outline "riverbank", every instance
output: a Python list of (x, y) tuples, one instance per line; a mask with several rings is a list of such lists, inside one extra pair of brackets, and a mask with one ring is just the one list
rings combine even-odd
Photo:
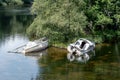
[[(53, 47), (65, 50), (67, 51), (67, 48), (69, 44), (70, 44), (72, 43), (66, 44), (60, 43), (62, 44), (53, 44), (49, 46), (52, 47)], [(111, 45), (116, 44), (120, 42), (115, 42), (113, 43), (95, 43), (95, 45), (97, 48), (106, 47), (113, 46)], [(74, 42), (73, 41), (73, 43), (74, 43)]]

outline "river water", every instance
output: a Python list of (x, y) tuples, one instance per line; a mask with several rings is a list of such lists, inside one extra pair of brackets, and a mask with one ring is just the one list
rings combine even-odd
[(96, 45), (95, 52), (95, 56), (92, 56), (89, 61), (88, 61), (85, 63), (81, 63), (77, 61), (70, 62), (67, 58), (67, 51), (63, 49), (59, 49), (57, 48), (51, 47), (44, 51), (36, 53), (24, 54), (8, 53), (8, 51), (20, 46), (26, 44), (29, 40), (25, 32), (27, 27), (30, 25), (34, 18), (34, 16), (30, 15), (29, 10), (31, 8), (27, 7), (22, 7), (20, 8), (0, 8), (0, 80), (120, 80), (120, 75), (119, 77), (120, 71), (120, 43), (110, 44), (104, 44)]

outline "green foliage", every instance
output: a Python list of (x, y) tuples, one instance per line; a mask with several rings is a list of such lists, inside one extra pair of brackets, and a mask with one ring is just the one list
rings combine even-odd
[(116, 20), (116, 22), (119, 26), (119, 30), (120, 28), (120, 14), (115, 14), (114, 17)]
[(37, 15), (35, 19), (31, 25), (27, 30), (28, 35), (32, 36), (30, 37), (35, 37), (39, 38), (40, 37), (45, 36), (49, 37), (52, 43), (64, 43), (71, 42), (81, 37), (88, 37), (92, 35), (93, 40), (98, 43), (110, 40), (114, 38), (117, 39), (119, 35), (120, 25), (120, 2), (119, 0), (34, 0), (31, 10), (32, 13)]
[[(91, 33), (95, 35), (93, 36), (98, 36), (102, 38), (100, 39), (96, 37), (96, 40), (99, 41), (103, 42), (108, 40), (112, 40), (113, 37), (117, 38), (118, 33), (117, 33), (120, 29), (120, 19), (119, 21), (120, 17), (119, 15), (120, 13), (120, 1), (118, 0), (93, 0), (95, 1), (91, 0), (84, 0), (86, 3), (86, 10), (84, 11), (88, 19), (88, 29), (90, 29)], [(100, 40), (97, 40), (98, 39)]]
[(0, 0), (0, 6), (17, 6), (15, 5), (19, 6), (17, 5), (30, 4), (31, 5), (33, 1), (34, 0)]
[[(120, 9), (119, 5), (116, 5), (117, 2), (118, 4), (118, 1), (112, 0), (95, 0), (93, 1), (89, 0), (91, 1), (86, 0), (88, 1), (85, 0), (86, 2), (87, 3), (85, 12), (90, 22), (91, 21), (95, 23), (93, 26), (94, 27), (96, 27), (97, 22), (100, 26), (100, 23), (102, 25), (106, 25), (110, 24), (115, 25), (115, 23), (113, 23), (113, 19), (114, 15), (120, 12), (119, 9)], [(119, 2), (120, 3), (120, 0)]]
[(75, 37), (79, 37), (80, 35), (85, 33), (83, 29), (85, 28), (87, 23), (86, 21), (86, 17), (83, 12), (84, 7), (82, 6), (86, 6), (85, 5), (84, 1), (80, 0), (63, 0), (65, 1), (61, 0), (35, 0), (34, 4), (33, 2), (32, 11), (33, 15), (34, 13), (38, 15), (37, 16), (36, 18), (29, 28), (28, 27), (27, 33), (30, 35), (35, 35), (36, 37), (40, 37), (45, 36), (49, 37), (52, 42), (54, 41), (55, 42), (68, 42)]
[(0, 4), (3, 6), (12, 5), (10, 6), (18, 5), (22, 5), (23, 3), (23, 1), (21, 0), (2, 0), (1, 2), (0, 0)]
[(10, 5), (22, 5), (24, 3), (20, 0), (7, 0), (9, 6)]
[(96, 21), (96, 25), (101, 25), (112, 24), (113, 20), (103, 14), (99, 14), (97, 15), (98, 19)]

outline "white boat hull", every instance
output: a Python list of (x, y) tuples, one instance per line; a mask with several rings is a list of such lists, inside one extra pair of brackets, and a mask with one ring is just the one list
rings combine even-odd
[[(75, 51), (83, 53), (86, 53), (93, 50), (95, 47), (95, 43), (92, 42), (88, 40), (84, 39), (80, 39), (74, 43), (70, 44), (67, 48), (68, 52), (71, 53), (75, 52)], [(84, 46), (81, 48), (80, 45), (81, 47), (81, 42), (84, 41), (86, 42)]]
[(32, 46), (29, 45), (29, 44), (25, 46), (22, 52), (25, 53), (35, 52), (43, 50), (47, 48), (48, 46), (48, 40), (44, 41), (42, 41), (38, 43), (32, 44)]

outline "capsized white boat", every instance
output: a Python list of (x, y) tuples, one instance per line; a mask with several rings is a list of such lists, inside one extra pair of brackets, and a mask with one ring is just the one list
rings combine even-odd
[(48, 46), (48, 39), (44, 37), (45, 38), (41, 38), (37, 40), (31, 41), (26, 44), (15, 49), (11, 51), (9, 51), (7, 52), (14, 53), (27, 53), (40, 51), (46, 49)]
[(80, 54), (86, 53), (90, 51), (93, 51), (95, 47), (95, 43), (89, 40), (82, 38), (78, 39), (75, 43), (70, 44), (67, 48), (68, 52), (72, 53), (75, 52), (79, 53)]
[[(93, 51), (94, 53), (95, 43), (89, 40), (82, 38), (81, 38), (79, 39), (75, 42), (71, 44), (67, 47), (67, 49), (69, 53), (67, 55), (68, 60), (72, 61), (77, 60), (77, 61), (86, 63), (90, 58), (90, 54), (87, 54), (91, 51)], [(94, 54), (95, 56), (95, 53)]]
[(48, 46), (48, 39), (44, 38), (41, 39), (37, 40), (36, 40), (32, 42), (31, 41), (27, 43), (28, 44), (24, 47), (22, 52), (25, 53), (34, 52), (42, 50), (47, 48)]

